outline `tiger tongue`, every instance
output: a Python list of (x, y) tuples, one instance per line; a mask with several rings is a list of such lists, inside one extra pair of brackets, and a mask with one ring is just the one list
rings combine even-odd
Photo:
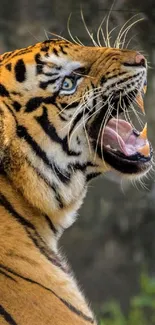
[(147, 138), (146, 125), (144, 128), (142, 132), (140, 133), (136, 131), (137, 132), (134, 131), (132, 127), (129, 123), (125, 121), (120, 119), (118, 120), (114, 118), (112, 118), (108, 123), (106, 127), (105, 128), (103, 136), (101, 140), (101, 145), (103, 145), (108, 148), (108, 147), (112, 149), (113, 150), (121, 152), (125, 155), (128, 156), (134, 155), (139, 152), (141, 154), (145, 156), (149, 156), (150, 152), (149, 142), (148, 142)]

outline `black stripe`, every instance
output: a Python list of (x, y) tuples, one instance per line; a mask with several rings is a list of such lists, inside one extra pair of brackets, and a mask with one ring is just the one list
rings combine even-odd
[(44, 44), (41, 48), (41, 51), (46, 52), (50, 51), (49, 50), (49, 45)]
[(60, 77), (56, 77), (58, 78), (47, 80), (49, 81), (44, 81), (46, 82), (42, 81), (40, 82), (39, 87), (44, 90), (49, 86), (47, 85), (51, 85), (54, 84), (58, 79), (59, 81)]
[(30, 162), (27, 157), (26, 160), (28, 164), (32, 169), (33, 167), (34, 172), (36, 172), (39, 177), (40, 178), (46, 183), (48, 187), (50, 187), (53, 191), (55, 195), (55, 198), (57, 202), (59, 207), (62, 209), (64, 207), (61, 196), (60, 197), (58, 190), (59, 192), (58, 186), (53, 182), (54, 183), (50, 183), (50, 181), (41, 173), (37, 167), (33, 166), (31, 162)]
[(16, 63), (15, 68), (14, 66), (15, 73), (15, 77), (17, 81), (21, 83), (25, 81), (26, 79), (26, 67), (24, 62), (23, 59), (19, 59)]
[(81, 152), (76, 152), (72, 150), (69, 149), (68, 144), (68, 140), (67, 136), (63, 139), (61, 139), (58, 135), (56, 131), (56, 128), (50, 123), (48, 119), (47, 109), (44, 105), (43, 107), (43, 113), (41, 116), (37, 117), (36, 118), (37, 121), (41, 126), (45, 133), (49, 136), (51, 140), (61, 145), (64, 152), (68, 154), (66, 155), (73, 156), (80, 156)]
[(17, 91), (11, 91), (10, 93), (13, 95), (18, 95), (16, 96), (22, 97), (23, 95), (23, 94)]
[(55, 66), (55, 70), (59, 70), (58, 71), (62, 70), (62, 66)]
[[(132, 76), (128, 77), (127, 77), (123, 79), (119, 80), (118, 78), (117, 85), (123, 84), (128, 81), (132, 80), (140, 75), (138, 74), (140, 73), (137, 73)], [(113, 83), (106, 87), (106, 91), (108, 90), (112, 90), (116, 88), (116, 82)], [(119, 96), (120, 92), (123, 92), (124, 90), (124, 86), (123, 88), (118, 90), (115, 95), (116, 98), (116, 94), (118, 94)], [(118, 76), (119, 78), (119, 75)]]
[(59, 112), (59, 116), (61, 120), (66, 122), (67, 121), (69, 120), (65, 118), (67, 117), (65, 117), (60, 113)]
[(12, 65), (13, 64), (9, 63), (5, 65), (5, 68), (9, 71), (11, 71)]
[[(109, 78), (104, 77), (106, 76), (102, 76), (100, 82), (101, 86), (103, 86), (105, 82), (107, 82), (108, 79), (111, 79)], [(112, 77), (113, 77), (113, 76), (112, 75)]]
[(78, 123), (82, 118), (84, 113), (83, 111), (77, 115), (73, 122), (72, 126), (70, 130), (69, 135), (71, 135), (71, 134)]
[(40, 59), (41, 57), (40, 53), (38, 53), (35, 55), (36, 67), (36, 74), (41, 74), (43, 71), (44, 64), (43, 63)]
[[(23, 226), (28, 235), (35, 245), (44, 256), (51, 262), (56, 266), (60, 268), (65, 272), (66, 272), (66, 269), (62, 266), (57, 257), (57, 256), (54, 258), (48, 255), (50, 254), (54, 255), (54, 253), (46, 247), (46, 244), (37, 231), (32, 223), (27, 220), (22, 216), (18, 214), (10, 203), (3, 194), (0, 193), (0, 205), (2, 205), (9, 213), (10, 214)], [(33, 230), (33, 234), (32, 232)]]
[(17, 134), (20, 138), (24, 138), (24, 139), (32, 148), (38, 157), (39, 157), (43, 160), (46, 165), (52, 169), (52, 171), (54, 171), (58, 177), (60, 181), (66, 184), (70, 181), (70, 174), (66, 172), (62, 171), (56, 165), (56, 164), (50, 162), (45, 152), (46, 151), (43, 151), (37, 143), (29, 134), (27, 130), (24, 126), (17, 126)]
[(17, 125), (17, 121), (14, 111), (11, 109), (13, 108), (9, 106), (11, 105), (8, 105), (5, 101), (5, 99), (3, 102), (8, 110), (12, 115), (15, 120), (15, 121)]
[(57, 56), (59, 56), (58, 52), (56, 48), (53, 48), (53, 53)]
[(13, 101), (12, 104), (14, 108), (16, 111), (17, 112), (19, 112), (21, 108), (21, 104), (19, 102), (15, 101)]
[(81, 141), (79, 137), (77, 135), (76, 140), (78, 145), (82, 144), (81, 143)]
[(49, 217), (49, 216), (46, 215), (44, 216), (51, 230), (56, 234), (57, 234), (57, 230), (54, 225), (52, 221)]
[(52, 190), (54, 191), (56, 200), (57, 200), (59, 207), (60, 208), (62, 209), (64, 206), (63, 201), (62, 203), (62, 199), (58, 191), (58, 186), (57, 185), (53, 183), (51, 186)]
[(10, 96), (8, 91), (3, 84), (0, 84), (0, 96), (5, 97), (9, 97)]
[(13, 59), (13, 58), (18, 56), (19, 57), (21, 55), (32, 52), (32, 48), (33, 46), (31, 47), (30, 45), (29, 47), (21, 50), (17, 50), (10, 52), (6, 53), (3, 57), (2, 64), (0, 65), (4, 65), (5, 62), (5, 64), (10, 63), (10, 60)]
[(62, 45), (60, 45), (60, 49), (63, 54), (67, 55), (67, 53), (64, 49)]
[(56, 94), (55, 92), (53, 96), (45, 97), (34, 97), (32, 98), (27, 102), (25, 112), (28, 112), (29, 113), (33, 111), (39, 107), (42, 103), (48, 104), (52, 104), (55, 105), (55, 99), (57, 95), (57, 93)]
[(15, 218), (22, 226), (27, 227), (31, 229), (35, 230), (35, 228), (33, 224), (20, 215), (15, 211), (13, 207), (10, 203), (2, 193), (0, 193), (0, 205), (2, 205), (11, 215), (15, 217)]
[(16, 52), (14, 51), (10, 51), (12, 52), (8, 52), (4, 53), (3, 57), (3, 61), (8, 58), (12, 55), (12, 53)]
[(43, 101), (44, 100), (43, 97), (34, 97), (32, 98), (28, 101), (26, 105), (26, 109), (25, 112), (31, 112), (38, 108), (41, 104)]
[(74, 108), (78, 107), (79, 103), (79, 101), (75, 101), (75, 102), (69, 104), (67, 103), (59, 103), (61, 104), (61, 108), (64, 109), (68, 110)]
[(27, 48), (25, 48), (20, 50), (16, 50), (12, 52), (11, 51), (11, 56), (10, 54), (11, 58), (9, 58), (9, 60), (13, 58), (24, 54), (31, 53), (32, 53), (32, 51), (33, 45), (32, 47), (30, 46)]
[(8, 324), (13, 325), (17, 325), (17, 324), (10, 314), (4, 309), (2, 305), (0, 305), (0, 315), (2, 315), (2, 316)]
[(56, 72), (57, 73), (49, 72), (45, 72), (47, 73), (43, 72), (43, 75), (51, 77), (55, 76), (59, 76), (60, 75)]
[(61, 43), (62, 44), (69, 44), (67, 43), (72, 44), (71, 42), (61, 39), (49, 39), (44, 41), (43, 40), (42, 44), (49, 44), (53, 45), (56, 44), (57, 45)]
[(0, 267), (6, 270), (12, 274), (17, 276), (26, 281), (31, 282), (29, 283), (37, 285), (46, 290), (50, 292), (56, 297), (68, 308), (77, 315), (87, 321), (91, 323), (92, 325), (94, 322), (94, 320), (90, 317), (86, 315), (79, 310), (68, 302), (55, 293), (53, 290), (35, 281), (29, 278), (23, 276), (17, 273), (9, 268), (4, 266), (5, 265), (0, 264)]
[[(55, 266), (61, 269), (64, 273), (68, 273), (67, 267), (66, 269), (61, 263), (58, 257), (55, 254), (55, 257), (53, 257), (54, 256), (54, 252), (50, 251), (52, 250), (48, 248), (46, 244), (37, 232), (36, 231), (33, 235), (31, 231), (27, 230), (27, 232), (29, 236), (35, 245), (39, 250), (41, 254), (42, 254)], [(41, 241), (42, 243), (42, 246), (41, 243), (40, 244)], [(52, 257), (51, 256), (52, 254)]]
[(5, 272), (5, 271), (0, 270), (0, 274), (1, 274), (10, 279), (14, 281), (15, 282), (17, 281), (12, 277), (6, 273)]
[(92, 179), (102, 174), (99, 172), (93, 172), (89, 174), (86, 176), (87, 183), (88, 182), (92, 180)]

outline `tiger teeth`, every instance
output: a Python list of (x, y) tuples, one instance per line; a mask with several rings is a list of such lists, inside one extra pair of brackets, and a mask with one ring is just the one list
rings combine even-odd
[[(136, 98), (136, 101), (141, 110), (142, 110), (143, 114), (145, 114), (144, 105), (144, 103), (143, 98), (141, 93), (139, 93)], [(145, 85), (144, 87), (146, 87)]]
[(142, 139), (144, 141), (145, 145), (142, 147), (138, 149), (138, 152), (144, 156), (147, 157), (150, 155), (150, 147), (149, 143), (147, 139), (147, 123), (146, 123), (143, 129), (140, 133), (139, 137), (138, 138)]
[(116, 148), (112, 148), (109, 144), (105, 146), (107, 147), (105, 148), (111, 149), (111, 150), (116, 152), (118, 150)]
[(150, 147), (148, 142), (147, 141), (146, 145), (141, 148), (138, 149), (138, 152), (144, 156), (146, 157), (150, 156)]
[(143, 90), (144, 94), (146, 94), (147, 88), (146, 84), (145, 86), (144, 84)]
[(146, 123), (143, 129), (140, 133), (139, 138), (145, 140), (147, 140), (147, 123)]

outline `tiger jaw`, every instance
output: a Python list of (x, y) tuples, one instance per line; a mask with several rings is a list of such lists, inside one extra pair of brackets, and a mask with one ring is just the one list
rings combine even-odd
[[(127, 122), (117, 117), (117, 118), (112, 116), (109, 120), (104, 129), (105, 130), (100, 131), (100, 135), (98, 136), (99, 131), (100, 127), (98, 124), (95, 126), (95, 122), (93, 125), (90, 133), (92, 140), (92, 144), (94, 149), (102, 161), (104, 160), (109, 166), (118, 171), (124, 174), (138, 174), (146, 172), (150, 169), (151, 165), (152, 152), (152, 148), (147, 138), (147, 124), (145, 125), (143, 130), (140, 132), (136, 130)], [(142, 98), (139, 94), (136, 99), (142, 111), (144, 112), (144, 106)], [(94, 127), (96, 127), (95, 131), (91, 131)], [(96, 143), (96, 138), (98, 138), (98, 143)]]
[[(152, 153), (153, 154), (151, 145), (147, 138), (147, 124), (145, 125), (143, 130), (140, 132), (134, 129), (133, 128), (130, 123), (125, 121), (118, 117), (117, 110), (122, 111), (121, 104), (120, 107), (114, 107), (111, 111), (111, 115), (103, 129), (96, 120), (95, 120), (90, 128), (90, 136), (92, 140), (92, 145), (95, 151), (102, 160), (106, 163), (112, 168), (124, 174), (139, 174), (147, 172), (151, 166)], [(143, 97), (146, 92), (146, 82), (145, 82), (142, 90), (137, 95), (134, 99), (138, 106), (141, 111), (145, 114)], [(101, 112), (100, 116), (97, 120), (103, 119)]]

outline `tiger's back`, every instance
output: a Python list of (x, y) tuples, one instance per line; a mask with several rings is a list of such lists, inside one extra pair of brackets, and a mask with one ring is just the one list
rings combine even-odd
[[(0, 306), (0, 323), (4, 325), (8, 324), (19, 325), (51, 324), (55, 325), (96, 324), (95, 318), (77, 284), (67, 264), (59, 253), (57, 242), (64, 229), (70, 226), (75, 219), (76, 212), (81, 205), (86, 193), (88, 181), (112, 168), (122, 173), (134, 175), (147, 172), (151, 165), (152, 152), (144, 132), (140, 135), (134, 135), (128, 123), (119, 121), (120, 133), (124, 127), (130, 132), (127, 143), (122, 132), (121, 138), (127, 148), (122, 149), (117, 142), (115, 151), (111, 146), (112, 133), (114, 146), (115, 113), (118, 103), (123, 104), (120, 100), (120, 92), (125, 103), (126, 93), (131, 94), (134, 99), (142, 92), (146, 78), (146, 62), (143, 56), (134, 51), (105, 48), (86, 47), (61, 40), (49, 40), (24, 49), (4, 54), (0, 59)], [(106, 140), (99, 131), (104, 124)], [(131, 133), (135, 140), (135, 147), (131, 146), (130, 140)], [(106, 115), (110, 108), (113, 119)], [(126, 100), (126, 110), (129, 104)]]

